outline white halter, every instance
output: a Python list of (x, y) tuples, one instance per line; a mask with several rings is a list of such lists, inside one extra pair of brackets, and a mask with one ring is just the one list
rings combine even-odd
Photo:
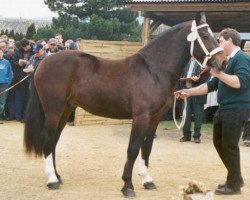
[[(211, 59), (213, 55), (214, 55), (221, 51), (225, 51), (224, 50), (222, 47), (218, 47), (214, 49), (210, 52), (208, 51), (203, 42), (198, 32), (199, 29), (201, 28), (208, 27), (208, 30), (211, 35), (213, 35), (213, 34), (208, 24), (204, 24), (197, 26), (195, 20), (192, 23), (191, 32), (187, 37), (187, 39), (190, 43), (191, 41), (190, 51), (191, 57), (203, 68), (205, 68), (207, 63), (209, 59)], [(196, 41), (197, 39), (201, 47), (206, 55), (206, 56), (202, 64), (193, 56), (194, 46), (195, 39)]]

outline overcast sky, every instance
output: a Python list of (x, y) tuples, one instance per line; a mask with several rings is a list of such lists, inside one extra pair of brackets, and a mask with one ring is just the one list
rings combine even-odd
[(1, 1), (0, 6), (0, 16), (4, 18), (20, 18), (20, 17), (24, 19), (35, 19), (48, 18), (52, 18), (53, 16), (57, 16), (57, 14), (50, 11), (50, 9), (44, 4), (44, 0), (0, 0)]

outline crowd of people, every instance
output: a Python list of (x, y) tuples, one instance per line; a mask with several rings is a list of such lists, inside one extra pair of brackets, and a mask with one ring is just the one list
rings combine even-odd
[[(15, 41), (13, 38), (9, 38), (5, 35), (0, 36), (0, 104), (0, 124), (3, 124), (5, 120), (9, 121), (14, 120), (21, 122), (23, 122), (25, 110), (28, 99), (29, 84), (30, 78), (26, 76), (37, 68), (39, 64), (45, 57), (56, 53), (60, 51), (67, 50), (78, 50), (81, 42), (81, 38), (77, 38), (75, 41), (71, 39), (64, 42), (62, 35), (58, 33), (54, 38), (46, 39), (41, 39), (37, 41), (29, 40), (25, 38), (19, 41)], [(73, 121), (74, 119), (74, 114), (72, 114), (70, 118), (70, 125), (74, 125)], [(9, 87), (16, 85), (6, 93), (5, 90)]]

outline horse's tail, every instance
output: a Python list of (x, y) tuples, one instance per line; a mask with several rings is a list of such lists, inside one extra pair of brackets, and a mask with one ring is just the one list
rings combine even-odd
[(44, 112), (34, 83), (34, 77), (31, 78), (31, 79), (29, 95), (29, 99), (25, 114), (24, 138), (24, 146), (27, 154), (29, 154), (33, 153), (37, 156), (42, 156), (43, 152), (45, 136), (43, 133), (43, 129), (45, 120)]

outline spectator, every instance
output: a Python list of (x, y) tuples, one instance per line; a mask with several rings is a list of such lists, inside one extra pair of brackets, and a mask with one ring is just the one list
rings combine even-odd
[(65, 49), (63, 43), (63, 39), (62, 34), (58, 33), (55, 35), (55, 39), (57, 40), (58, 49), (60, 50), (64, 50)]
[(78, 50), (80, 50), (82, 39), (83, 38), (77, 38), (76, 41), (78, 48)]
[[(13, 79), (13, 85), (21, 80), (27, 75), (23, 70), (31, 57), (33, 55), (33, 51), (28, 40), (24, 38), (20, 42), (20, 46), (19, 50), (15, 53), (13, 67), (14, 78)], [(29, 80), (26, 79), (20, 84), (15, 87), (14, 94), (14, 98), (9, 103), (11, 107), (12, 113), (10, 111), (10, 117), (13, 117), (18, 121), (24, 122), (22, 121), (24, 114), (25, 110), (28, 99)]]
[[(13, 73), (11, 67), (11, 65), (8, 60), (4, 59), (3, 54), (4, 56), (4, 52), (1, 48), (0, 50), (0, 91), (3, 91), (8, 88), (9, 83), (10, 84), (13, 77)], [(0, 94), (0, 124), (3, 124), (3, 120), (2, 117), (5, 106), (6, 101), (7, 97), (7, 92)]]
[(78, 50), (78, 47), (76, 43), (75, 42), (71, 42), (73, 43), (70, 43), (69, 48), (69, 50)]
[(224, 72), (212, 68), (210, 72), (213, 77), (211, 80), (197, 87), (181, 90), (174, 93), (178, 97), (185, 98), (196, 95), (202, 95), (218, 89), (218, 98), (219, 108), (214, 117), (213, 138), (214, 145), (220, 157), (228, 172), (226, 183), (219, 185), (214, 194), (221, 195), (226, 195), (241, 194), (241, 188), (244, 184), (244, 182), (241, 174), (239, 141), (240, 139), (243, 126), (248, 120), (250, 115), (250, 56), (241, 50), (240, 49), (241, 40), (239, 34), (236, 30), (227, 28), (222, 31), (219, 35), (219, 42), (221, 47), (224, 48), (225, 53), (229, 56), (228, 65)]
[[(180, 142), (184, 142), (191, 141), (191, 137), (192, 133), (191, 129), (192, 119), (192, 115), (194, 118), (194, 131), (193, 135), (194, 141), (195, 143), (199, 143), (202, 141), (200, 140), (201, 134), (201, 128), (203, 120), (204, 108), (204, 104), (206, 104), (207, 96), (208, 95), (204, 95), (200, 96), (193, 96), (189, 98), (188, 98), (187, 102), (186, 113), (186, 119), (183, 128), (183, 136), (180, 140)], [(184, 70), (184, 76), (185, 78), (180, 80), (184, 80), (181, 85), (181, 88), (190, 88), (198, 86), (206, 82), (208, 79), (210, 75), (208, 71), (200, 76), (200, 73), (202, 73), (202, 68), (194, 61), (190, 61), (187, 65)]]
[(0, 49), (2, 49), (4, 53), (4, 55), (7, 51), (7, 42), (5, 40), (1, 40), (3, 41), (0, 41)]
[[(5, 116), (7, 121), (15, 119), (13, 116), (12, 119), (9, 115), (11, 107), (10, 106), (9, 102), (11, 102), (14, 97), (14, 93), (15, 89), (14, 87), (13, 89), (9, 90), (7, 98), (6, 106), (5, 111)], [(13, 67), (15, 51), (15, 46), (9, 46), (7, 52), (4, 56), (4, 58), (10, 62), (12, 69), (13, 72)], [(12, 82), (10, 86), (14, 85), (13, 84), (13, 82)], [(13, 110), (12, 113), (14, 112)]]
[(15, 47), (15, 40), (13, 38), (9, 38), (8, 41), (8, 47)]
[(65, 43), (65, 48), (66, 50), (69, 49), (70, 44), (75, 41), (71, 40), (67, 40)]
[(27, 64), (27, 67), (24, 69), (23, 70), (24, 72), (29, 73), (33, 72), (39, 65), (42, 60), (47, 56), (47, 54), (44, 49), (44, 46), (41, 44), (37, 44), (34, 49), (34, 51), (35, 55), (32, 56)]
[(51, 38), (48, 42), (49, 49), (48, 47), (47, 52), (47, 54), (50, 55), (60, 51), (58, 48), (57, 44), (57, 40), (55, 38)]

